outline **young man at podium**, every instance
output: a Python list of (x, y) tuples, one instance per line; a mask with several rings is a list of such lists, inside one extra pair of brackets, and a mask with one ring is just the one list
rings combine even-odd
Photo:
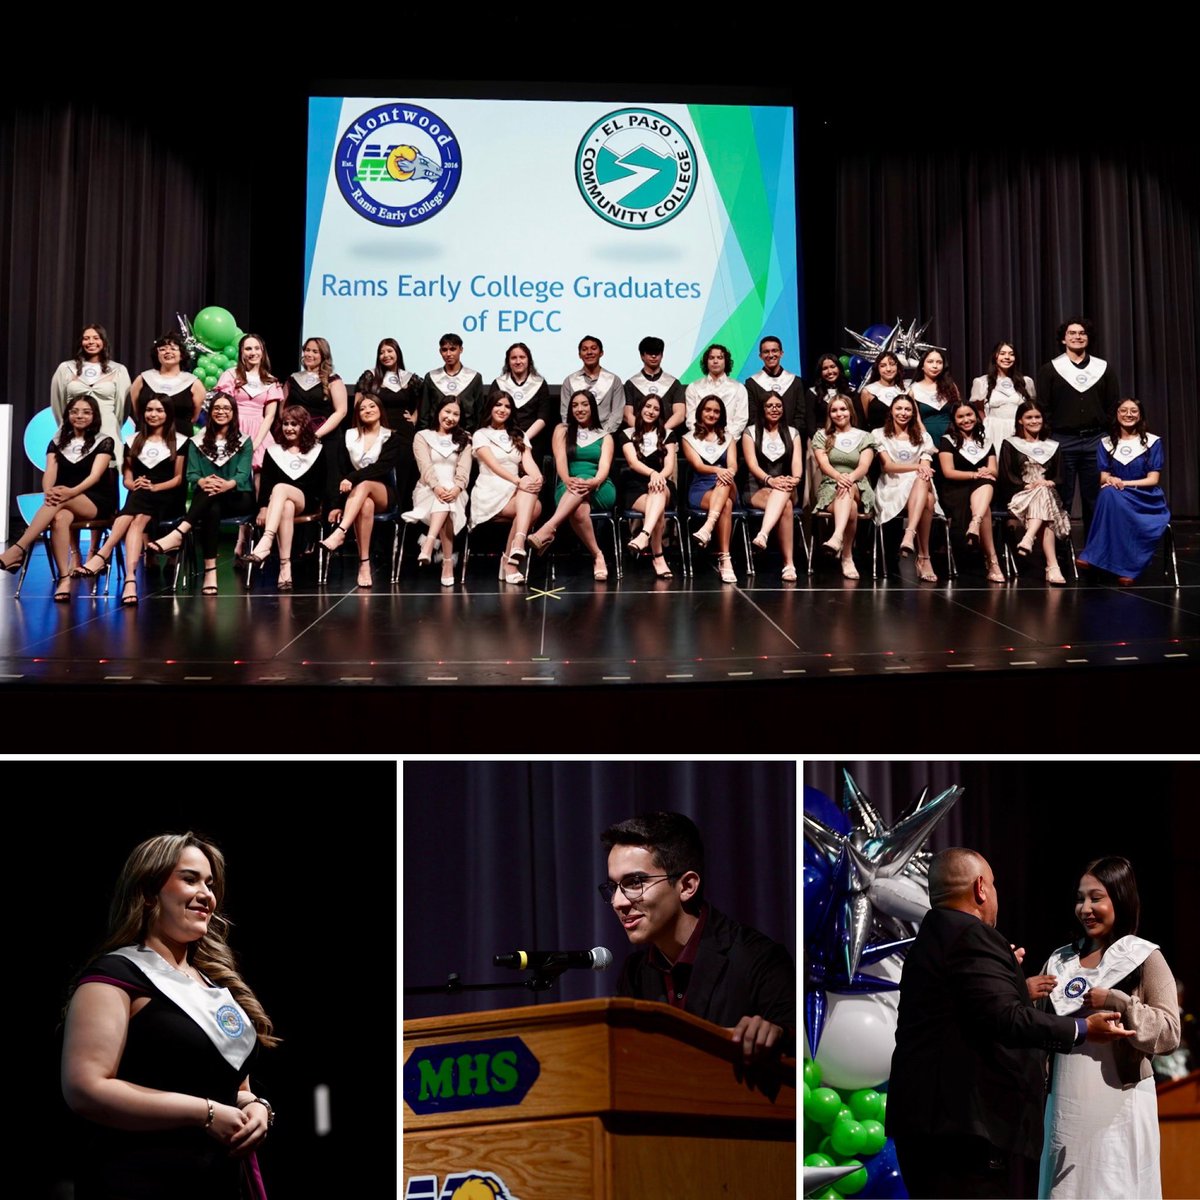
[(780, 1052), (795, 1053), (796, 974), (792, 958), (784, 947), (755, 930), (737, 923), (710, 905), (704, 898), (704, 851), (700, 832), (691, 820), (678, 813), (656, 812), (628, 819), (605, 830), (600, 839), (608, 852), (608, 880), (598, 889), (619, 920), (633, 948), (623, 967), (617, 995), (669, 1004), (729, 1029), (732, 1041), (740, 1042), (747, 1062)]

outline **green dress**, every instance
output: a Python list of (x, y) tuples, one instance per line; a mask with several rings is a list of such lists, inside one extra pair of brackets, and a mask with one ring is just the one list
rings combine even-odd
[[(568, 451), (568, 468), (571, 477), (591, 479), (596, 477), (606, 437), (600, 437), (584, 446), (575, 446), (573, 455)], [(615, 485), (610, 475), (590, 499), (591, 505), (610, 510), (615, 503), (616, 497)], [(559, 502), (566, 490), (566, 485), (560, 479), (555, 490), (555, 504)]]
[[(813, 450), (825, 449), (831, 466), (846, 474), (856, 469), (864, 450), (875, 450), (872, 434), (866, 430), (850, 429), (846, 433), (827, 436), (824, 430), (818, 431), (811, 443)], [(834, 500), (837, 488), (835, 480), (822, 473), (814, 509), (818, 511), (827, 508)], [(872, 487), (867, 476), (858, 481), (861, 508), (867, 515), (871, 514), (874, 508), (874, 496)]]

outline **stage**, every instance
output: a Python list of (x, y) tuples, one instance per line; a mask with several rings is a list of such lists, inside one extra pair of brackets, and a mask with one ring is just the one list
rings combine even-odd
[[(907, 560), (898, 575), (873, 583), (860, 556), (863, 579), (844, 581), (831, 560), (817, 560), (815, 575), (781, 584), (778, 556), (767, 554), (750, 580), (738, 555), (738, 586), (721, 584), (708, 556), (697, 554), (694, 574), (656, 581), (647, 562), (626, 563), (624, 579), (595, 583), (586, 556), (560, 552), (551, 579), (548, 560), (534, 559), (525, 589), (496, 581), (496, 558), (473, 555), (464, 587), (440, 588), (436, 567), (419, 572), (410, 554), (398, 584), (356, 589), (352, 560), (333, 564), (327, 587), (317, 585), (314, 560), (299, 565), (294, 592), (277, 591), (273, 563), (245, 589), (224, 546), (218, 597), (172, 592), (158, 580), (134, 609), (120, 606), (118, 584), (94, 599), (80, 580), (69, 605), (51, 603), (52, 581), (40, 546), (19, 600), (14, 600), (15, 576), (0, 575), (0, 677), (8, 687), (164, 685), (180, 688), (327, 687), (542, 690), (585, 688), (629, 693), (647, 687), (722, 686), (736, 705), (738, 685), (826, 683), (844, 679), (1017, 675), (1046, 670), (1065, 671), (1085, 688), (1096, 671), (1121, 667), (1193, 668), (1200, 658), (1200, 526), (1193, 522), (1176, 527), (1180, 586), (1163, 579), (1158, 558), (1133, 589), (1083, 579), (1062, 589), (1045, 586), (1038, 563), (1008, 585), (988, 584), (969, 562), (954, 583), (921, 584)], [(376, 579), (386, 580), (386, 564), (376, 562)]]

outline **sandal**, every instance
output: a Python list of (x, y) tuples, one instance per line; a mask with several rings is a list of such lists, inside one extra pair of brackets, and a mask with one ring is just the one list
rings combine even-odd
[(979, 544), (980, 531), (982, 521), (981, 517), (976, 516), (972, 518), (966, 530), (965, 539), (968, 546), (974, 548)]
[[(917, 569), (917, 576), (920, 581), (925, 582), (938, 582), (938, 578), (931, 565), (931, 559), (928, 555), (916, 555)], [(920, 565), (922, 562), (930, 564), (927, 568), (922, 569)]]
[(18, 543), (14, 543), (9, 549), (16, 549), (20, 551), (20, 555), (12, 564), (6, 563), (2, 564), (4, 570), (13, 573), (18, 572), (27, 555), (27, 549)]
[(761, 532), (752, 540), (751, 544), (756, 551), (765, 551), (767, 548), (767, 536)]
[(692, 536), (698, 543), (702, 547), (707, 547), (711, 540), (713, 525), (712, 523), (707, 523), (692, 533)]
[(421, 541), (421, 547), (417, 559), (418, 566), (427, 566), (431, 564), (433, 560), (434, 549), (437, 543), (433, 535), (426, 535)]
[(595, 581), (607, 581), (608, 577), (608, 571), (606, 563), (602, 555), (594, 561), (593, 577)]
[[(360, 564), (358, 577), (356, 584), (358, 588), (362, 588), (369, 589), (373, 587), (373, 575), (370, 565), (370, 556), (364, 558), (360, 558)], [(368, 576), (367, 582), (362, 582), (362, 577), (364, 570), (365, 563), (365, 570)]]
[(510, 569), (507, 563), (502, 562), (500, 567), (498, 579), (506, 584), (519, 585), (525, 583), (525, 576), (518, 570)]
[(526, 539), (528, 544), (532, 545), (536, 553), (540, 556), (544, 554), (546, 550), (554, 540), (555, 534), (552, 530), (549, 534), (541, 535), (534, 533), (529, 534)]
[(1029, 557), (1033, 551), (1034, 540), (1032, 536), (1027, 535), (1019, 541), (1016, 547), (1016, 553), (1021, 557)]
[(995, 557), (985, 558), (985, 565), (987, 569), (986, 577), (989, 582), (1005, 583), (1007, 580), (1000, 563), (999, 559)]
[[(124, 607), (136, 607), (139, 602), (136, 579), (132, 578), (127, 578), (124, 582), (120, 604)], [(131, 587), (133, 590), (132, 594), (128, 594)]]
[[(281, 558), (279, 566), (279, 576), (277, 580), (277, 590), (281, 592), (293, 590), (293, 581), (291, 577), (291, 562), (290, 558)], [(287, 572), (287, 578), (284, 578), (285, 567)]]
[(443, 571), (440, 578), (440, 583), (442, 587), (454, 587), (455, 581), (452, 563), (447, 567), (444, 563)]
[[(269, 558), (276, 535), (274, 531), (266, 530), (250, 554), (243, 557), (250, 562), (260, 566)], [(237, 557), (235, 553), (235, 562)]]
[(178, 528), (171, 531), (156, 541), (151, 541), (146, 544), (146, 549), (152, 553), (159, 554), (170, 554), (176, 552), (182, 545), (185, 536)]
[[(94, 578), (108, 569), (109, 560), (107, 556), (96, 553), (89, 558), (86, 563), (73, 569), (70, 574), (72, 578)], [(100, 566), (93, 568), (90, 564), (97, 561)]]
[(53, 600), (57, 603), (68, 603), (71, 599), (71, 581), (72, 577), (69, 573), (61, 576), (58, 581), (56, 588), (53, 594)]
[(322, 539), (318, 544), (328, 552), (333, 553), (344, 543), (346, 537), (347, 529), (339, 524), (326, 538)]
[(514, 532), (512, 542), (507, 557), (507, 562), (513, 564), (517, 563), (526, 557), (527, 553), (523, 546), (517, 546), (516, 543), (518, 538), (525, 542), (527, 535), (523, 532)]
[(839, 556), (842, 550), (843, 538), (838, 536), (822, 543), (821, 548), (823, 552), (831, 556)]
[(787, 582), (795, 582), (797, 579), (797, 573), (794, 565), (789, 564), (783, 567), (781, 574), (782, 581)]
[(899, 553), (901, 557), (910, 557), (916, 553), (915, 544), (916, 531), (915, 527), (907, 527), (902, 538), (899, 549)]
[[(667, 564), (664, 555), (660, 554), (652, 557), (652, 565), (655, 575), (659, 579), (668, 579), (673, 577), (673, 573)], [(661, 561), (663, 569), (660, 569), (658, 565)]]
[[(218, 595), (218, 584), (215, 582), (211, 584), (205, 583), (201, 589), (201, 594), (205, 596), (214, 596)], [(205, 581), (211, 574), (216, 580), (218, 568), (215, 566), (203, 568), (203, 574)]]
[(845, 579), (856, 580), (860, 578), (859, 574), (851, 556), (843, 556), (840, 560), (841, 571)]
[(1045, 571), (1045, 577), (1046, 583), (1052, 586), (1066, 586), (1067, 582), (1060, 569), (1057, 564), (1052, 567), (1047, 567)]
[(719, 574), (722, 582), (735, 584), (738, 582), (737, 577), (732, 566), (732, 559), (730, 553), (719, 553), (717, 556), (717, 565)]
[(643, 554), (649, 549), (650, 543), (650, 535), (644, 530), (626, 543), (628, 548), (635, 558)]

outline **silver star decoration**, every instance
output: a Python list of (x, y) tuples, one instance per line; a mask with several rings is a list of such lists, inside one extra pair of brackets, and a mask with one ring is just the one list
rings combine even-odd
[(926, 787), (893, 826), (887, 828), (868, 797), (860, 790), (848, 771), (844, 771), (844, 809), (852, 825), (848, 834), (839, 834), (808, 814), (804, 815), (805, 836), (833, 867), (837, 901), (843, 907), (835, 913), (833, 937), (841, 950), (842, 966), (849, 981), (855, 978), (868, 940), (878, 942), (912, 937), (912, 930), (904, 923), (918, 924), (928, 908), (928, 853), (921, 850), (926, 840), (965, 790), (957, 784), (931, 797)]
[(871, 363), (872, 367), (863, 382), (869, 382), (877, 359), (882, 354), (889, 351), (895, 354), (905, 369), (914, 369), (927, 351), (936, 349), (945, 354), (945, 348), (920, 340), (923, 334), (931, 322), (927, 321), (918, 328), (915, 319), (905, 327), (902, 319), (898, 317), (891, 330), (880, 343), (845, 326), (845, 330), (858, 344), (854, 347), (843, 347), (843, 353), (855, 355)]
[(188, 316), (177, 311), (175, 316), (182, 337), (185, 350), (194, 360), (202, 354), (215, 352), (195, 336)]

